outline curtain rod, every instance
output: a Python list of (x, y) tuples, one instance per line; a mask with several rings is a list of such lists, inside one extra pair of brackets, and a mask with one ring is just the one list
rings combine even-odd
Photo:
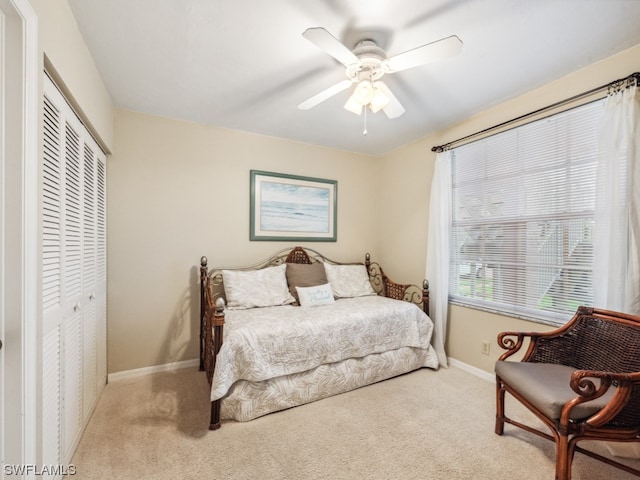
[(589, 96), (606, 89), (615, 91), (624, 87), (625, 83), (634, 84), (640, 87), (640, 72), (635, 72), (624, 78), (618, 79), (596, 88), (584, 92), (563, 100), (501, 123), (468, 135), (442, 145), (432, 147), (431, 152), (442, 152), (451, 148), (453, 145), (478, 136), (533, 116)]

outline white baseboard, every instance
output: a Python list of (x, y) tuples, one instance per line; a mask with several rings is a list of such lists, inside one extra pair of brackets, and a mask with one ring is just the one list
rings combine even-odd
[(495, 382), (495, 375), (486, 371), (465, 363), (450, 357), (448, 357), (448, 361), (450, 365), (465, 371), (474, 375), (484, 380), (491, 382)]
[(188, 360), (153, 366), (113, 373), (108, 375), (108, 382), (139, 377), (162, 372), (168, 372), (183, 368), (195, 367), (199, 366), (199, 359), (191, 359), (193, 360)]

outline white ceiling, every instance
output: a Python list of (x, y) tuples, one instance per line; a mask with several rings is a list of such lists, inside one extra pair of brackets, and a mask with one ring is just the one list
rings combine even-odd
[[(68, 0), (115, 107), (378, 156), (460, 121), (471, 115), (640, 43), (640, 0)], [(404, 116), (390, 120), (382, 112), (368, 115), (368, 135), (363, 136), (363, 119), (342, 108), (350, 93), (346, 90), (309, 111), (298, 110), (297, 104), (345, 78), (344, 67), (300, 35), (308, 27), (323, 27), (343, 42), (362, 29), (386, 32), (387, 44), (383, 46), (389, 56), (456, 34), (464, 43), (462, 53), (457, 57), (385, 76), (385, 81), (406, 109)]]

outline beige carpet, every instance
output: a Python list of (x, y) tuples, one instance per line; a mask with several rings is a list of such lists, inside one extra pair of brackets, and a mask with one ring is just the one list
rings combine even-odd
[[(219, 431), (207, 431), (209, 416), (208, 387), (204, 374), (194, 369), (183, 369), (136, 379), (120, 380), (108, 384), (73, 459), (79, 479), (296, 479), (432, 479), (436, 480), (467, 479), (552, 480), (554, 476), (554, 451), (552, 443), (507, 425), (504, 436), (494, 435), (494, 385), (457, 368), (434, 371), (425, 369), (351, 392), (260, 418), (247, 423), (225, 422)], [(629, 474), (578, 454), (574, 462), (573, 480), (619, 480), (631, 478)], [(512, 401), (506, 405), (509, 413), (517, 410), (520, 420), (530, 415)]]

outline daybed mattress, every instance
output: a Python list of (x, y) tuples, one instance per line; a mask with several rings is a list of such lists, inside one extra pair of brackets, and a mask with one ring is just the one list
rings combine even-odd
[(224, 342), (218, 355), (212, 384), (211, 401), (223, 398), (220, 418), (247, 421), (269, 413), (341, 393), (423, 367), (438, 368), (437, 356), (430, 343), (434, 325), (427, 315), (414, 304), (378, 296), (367, 296), (337, 300), (334, 304), (316, 307), (284, 306), (225, 311)]

